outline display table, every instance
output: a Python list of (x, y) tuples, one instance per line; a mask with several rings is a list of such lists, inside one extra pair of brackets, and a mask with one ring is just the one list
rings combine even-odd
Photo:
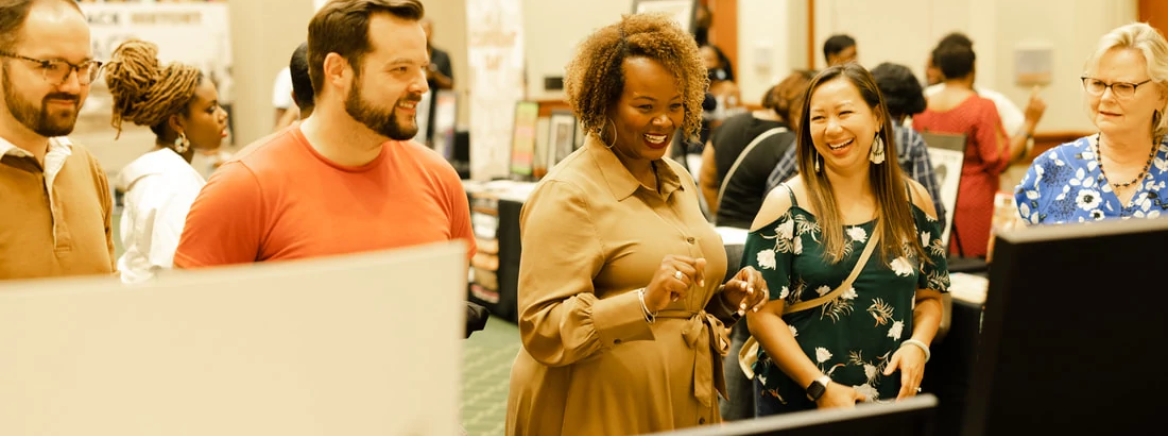
[(519, 224), (519, 216), (524, 202), (534, 187), (534, 183), (524, 182), (502, 181), (483, 183), (463, 181), (469, 200), (473, 225), (479, 252), (472, 261), (471, 275), (469, 279), (468, 299), (487, 308), (491, 314), (514, 323), (518, 322), (517, 291), (521, 250)]

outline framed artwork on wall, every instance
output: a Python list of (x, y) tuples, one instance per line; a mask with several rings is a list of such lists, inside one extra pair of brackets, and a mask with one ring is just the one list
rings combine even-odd
[(532, 101), (521, 101), (516, 103), (510, 158), (510, 173), (513, 178), (528, 180), (533, 174), (536, 137), (536, 130), (538, 119), (539, 103)]
[(549, 131), (549, 141), (548, 166), (549, 170), (578, 148), (576, 140), (577, 133), (576, 130), (578, 122), (576, 118), (571, 111), (563, 110), (556, 110), (551, 113)]

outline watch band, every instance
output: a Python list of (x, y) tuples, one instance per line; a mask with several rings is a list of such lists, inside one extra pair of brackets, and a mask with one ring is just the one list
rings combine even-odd
[(807, 397), (812, 401), (816, 401), (824, 395), (827, 387), (832, 381), (830, 377), (825, 375), (814, 380), (806, 389)]

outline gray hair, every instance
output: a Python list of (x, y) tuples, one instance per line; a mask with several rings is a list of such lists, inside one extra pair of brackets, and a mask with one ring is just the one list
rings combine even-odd
[[(1088, 59), (1085, 65), (1085, 71), (1092, 71), (1096, 69), (1100, 60), (1104, 54), (1113, 49), (1129, 49), (1136, 50), (1143, 54), (1146, 62), (1148, 77), (1164, 92), (1168, 92), (1168, 42), (1157, 30), (1145, 23), (1133, 23), (1116, 28), (1102, 37), (1095, 52)], [(1167, 103), (1165, 107), (1159, 110), (1161, 116), (1153, 118), (1152, 135), (1157, 136), (1168, 134), (1168, 117), (1163, 115), (1168, 108)]]

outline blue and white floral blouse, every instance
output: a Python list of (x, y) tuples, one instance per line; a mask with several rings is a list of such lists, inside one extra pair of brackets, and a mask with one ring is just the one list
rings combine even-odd
[(1095, 134), (1054, 148), (1036, 158), (1015, 190), (1015, 200), (1021, 218), (1031, 224), (1049, 224), (1092, 221), (1113, 218), (1155, 218), (1168, 214), (1168, 138), (1163, 139), (1155, 154), (1153, 163), (1128, 204), (1121, 204), (1111, 185), (1105, 178), (1096, 159)]

